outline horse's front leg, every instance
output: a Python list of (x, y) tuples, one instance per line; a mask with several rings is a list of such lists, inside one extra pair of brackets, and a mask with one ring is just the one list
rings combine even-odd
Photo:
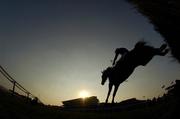
[(115, 85), (115, 88), (113, 94), (112, 103), (114, 103), (114, 99), (119, 86), (120, 85)]
[(108, 99), (112, 89), (112, 85), (113, 87), (112, 83), (109, 83), (109, 87), (108, 94), (106, 99), (106, 103), (108, 103)]

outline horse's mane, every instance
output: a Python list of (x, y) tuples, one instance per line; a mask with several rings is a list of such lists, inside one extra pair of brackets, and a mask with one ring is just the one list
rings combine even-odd
[(105, 74), (109, 74), (111, 72), (112, 68), (113, 67), (109, 67), (105, 69), (105, 71), (104, 69), (102, 73)]

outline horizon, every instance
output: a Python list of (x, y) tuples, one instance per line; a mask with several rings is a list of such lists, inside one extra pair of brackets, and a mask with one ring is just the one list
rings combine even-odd
[[(9, 1), (1, 1), (0, 7), (1, 21), (0, 50), (0, 63), (12, 77), (29, 91), (38, 97), (44, 104), (58, 105), (62, 105), (61, 101), (78, 98), (80, 97), (79, 93), (83, 91), (83, 90), (90, 94), (83, 94), (81, 95), (97, 96), (100, 102), (104, 102), (108, 91), (108, 83), (107, 81), (103, 87), (100, 83), (101, 81), (101, 71), (112, 65), (112, 61), (115, 55), (114, 51), (117, 48), (124, 47), (131, 50), (138, 41), (143, 39), (151, 45), (155, 47), (160, 47), (164, 42), (162, 37), (155, 31), (153, 27), (144, 16), (140, 15), (132, 6), (123, 0), (117, 1), (93, 1), (89, 0), (85, 1), (79, 0), (75, 2), (74, 0), (66, 1), (61, 0), (59, 1), (54, 0), (50, 1), (21, 1), (15, 2), (11, 0)], [(120, 85), (115, 100), (116, 103), (129, 98), (146, 99), (156, 97), (163, 95), (165, 91), (161, 88), (163, 85), (167, 86), (180, 77), (179, 71), (180, 69), (180, 65), (172, 58), (169, 52), (165, 57), (155, 56), (145, 67), (141, 66), (136, 68), (132, 75), (124, 82)], [(0, 84), (5, 87), (12, 88), (12, 85), (6, 82), (0, 73)]]

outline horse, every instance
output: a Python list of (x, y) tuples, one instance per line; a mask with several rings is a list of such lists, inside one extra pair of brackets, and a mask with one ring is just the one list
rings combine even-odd
[(117, 91), (120, 84), (126, 80), (133, 72), (136, 67), (141, 66), (145, 66), (153, 57), (157, 55), (161, 56), (165, 56), (168, 52), (169, 51), (166, 47), (168, 46), (165, 44), (161, 45), (161, 47), (159, 48), (154, 48), (153, 46), (147, 45), (147, 43), (143, 41), (138, 41), (140, 42), (137, 42), (134, 48), (130, 51), (126, 50), (126, 52), (124, 56), (123, 54), (123, 58), (118, 61), (114, 66), (109, 67), (103, 71), (102, 70), (102, 74), (101, 78), (102, 78), (101, 84), (104, 85), (108, 78), (109, 80), (109, 88), (106, 100), (105, 101), (107, 104), (109, 96), (111, 92), (113, 86), (115, 87), (114, 90), (113, 94), (112, 103), (114, 103), (114, 99)]

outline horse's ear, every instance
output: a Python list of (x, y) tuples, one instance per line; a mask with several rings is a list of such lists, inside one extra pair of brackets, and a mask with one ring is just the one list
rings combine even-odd
[(107, 70), (102, 70), (101, 73), (103, 73)]

